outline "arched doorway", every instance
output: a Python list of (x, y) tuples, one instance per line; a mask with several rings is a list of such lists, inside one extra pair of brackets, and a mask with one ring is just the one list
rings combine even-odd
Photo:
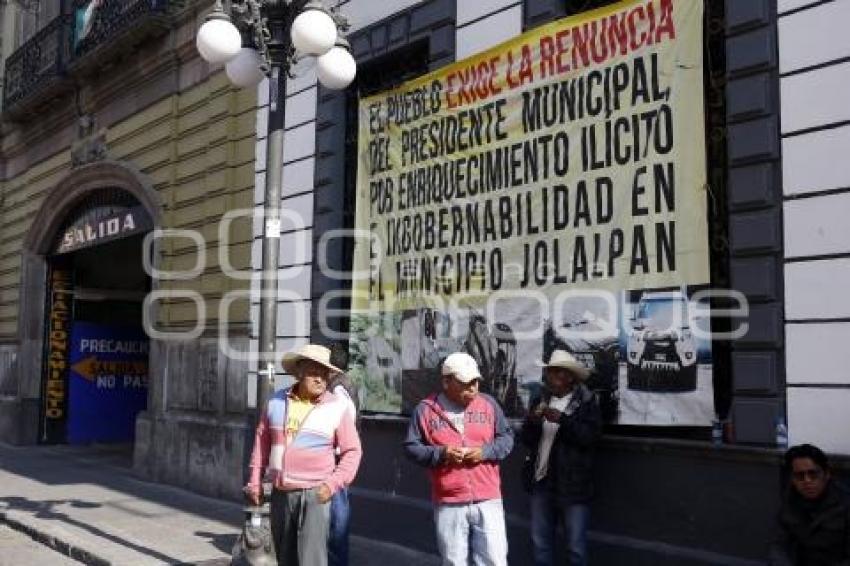
[(142, 303), (152, 284), (143, 267), (144, 236), (159, 225), (160, 208), (157, 194), (145, 178), (125, 163), (101, 162), (76, 169), (52, 190), (41, 208), (25, 243), (24, 296), (21, 319), (28, 319), (21, 333), (43, 352), (33, 362), (30, 388), (38, 388), (38, 442), (86, 444), (133, 441), (136, 415), (148, 405), (148, 339), (142, 327)]

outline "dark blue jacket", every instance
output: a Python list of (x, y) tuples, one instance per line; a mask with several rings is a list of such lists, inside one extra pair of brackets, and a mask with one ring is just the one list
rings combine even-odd
[[(578, 384), (568, 407), (562, 414), (557, 432), (550, 452), (546, 484), (551, 492), (562, 501), (570, 503), (581, 503), (589, 501), (594, 496), (594, 479), (593, 475), (595, 447), (601, 435), (602, 423), (600, 408), (595, 394), (583, 384)], [(529, 450), (523, 469), (523, 478), (526, 489), (530, 491), (533, 485), (539, 444), (542, 434), (542, 418), (534, 416), (536, 409), (543, 400), (548, 404), (551, 396), (546, 392), (543, 397), (532, 400), (530, 413), (524, 421), (521, 433), (521, 441)]]

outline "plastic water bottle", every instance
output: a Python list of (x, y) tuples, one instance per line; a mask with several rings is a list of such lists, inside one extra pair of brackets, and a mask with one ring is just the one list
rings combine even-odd
[(715, 446), (719, 446), (723, 444), (723, 432), (722, 423), (719, 419), (715, 419), (712, 423), (712, 444)]
[(788, 445), (788, 433), (784, 418), (782, 417), (778, 417), (776, 423), (776, 444), (778, 448), (783, 449), (787, 449)]
[(251, 527), (258, 528), (262, 525), (262, 514), (258, 511), (252, 511), (250, 518), (250, 523)]

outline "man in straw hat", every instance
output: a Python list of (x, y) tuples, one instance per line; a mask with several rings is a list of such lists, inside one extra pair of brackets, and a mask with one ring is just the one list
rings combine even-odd
[(530, 491), (531, 514), (531, 529), (535, 566), (551, 566), (555, 564), (555, 532), (559, 523), (564, 527), (568, 563), (575, 566), (587, 564), (586, 535), (589, 513), (589, 502), (593, 495), (593, 456), (595, 445), (601, 433), (601, 414), (596, 396), (584, 383), (590, 372), (567, 351), (555, 350), (547, 363), (542, 363), (545, 389), (541, 397), (532, 401), (531, 410), (522, 425), (521, 440), (530, 451), (523, 471), (526, 488)]
[(417, 406), (411, 418), (404, 446), (407, 456), (430, 471), (438, 547), (444, 566), (467, 566), (470, 562), (476, 565), (507, 566), (507, 540), (500, 484), (499, 462), (509, 454), (513, 446), (513, 433), (500, 407), (492, 397), (478, 392), (481, 374), (474, 358), (462, 351), (447, 356), (442, 365), (442, 392), (428, 397)]
[(271, 501), (271, 521), (278, 562), (287, 566), (325, 566), (328, 560), (327, 547), (329, 524), (330, 501), (334, 493), (352, 482), (363, 454), (350, 403), (327, 390), (333, 375), (342, 371), (330, 363), (330, 349), (309, 343), (297, 351), (285, 354), (282, 361), (284, 370), (297, 378), (295, 384), (276, 393), (269, 401), (257, 429), (251, 463), (251, 477), (245, 491), (254, 505), (261, 504), (261, 482), (265, 471), (273, 486)]

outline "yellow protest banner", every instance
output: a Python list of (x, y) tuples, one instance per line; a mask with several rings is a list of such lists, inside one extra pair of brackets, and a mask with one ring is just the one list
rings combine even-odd
[[(582, 318), (612, 321), (606, 333), (621, 342), (623, 310), (640, 310), (641, 290), (680, 289), (678, 297), (665, 299), (688, 309), (689, 289), (709, 283), (702, 47), (702, 3), (695, 0), (631, 0), (550, 23), (468, 59), (360, 101), (352, 317), (352, 352), (375, 409), (404, 410), (424, 388), (405, 384), (429, 379), (442, 356), (458, 348), (471, 352), (488, 371), (484, 384), (504, 403), (522, 411), (523, 385), (540, 377), (533, 363), (564, 343), (559, 330)], [(585, 362), (594, 368), (601, 363), (589, 354)], [(652, 362), (674, 370), (660, 356)], [(646, 377), (628, 382), (638, 388)], [(616, 360), (607, 371), (619, 373)], [(702, 413), (692, 421), (703, 423)]]

